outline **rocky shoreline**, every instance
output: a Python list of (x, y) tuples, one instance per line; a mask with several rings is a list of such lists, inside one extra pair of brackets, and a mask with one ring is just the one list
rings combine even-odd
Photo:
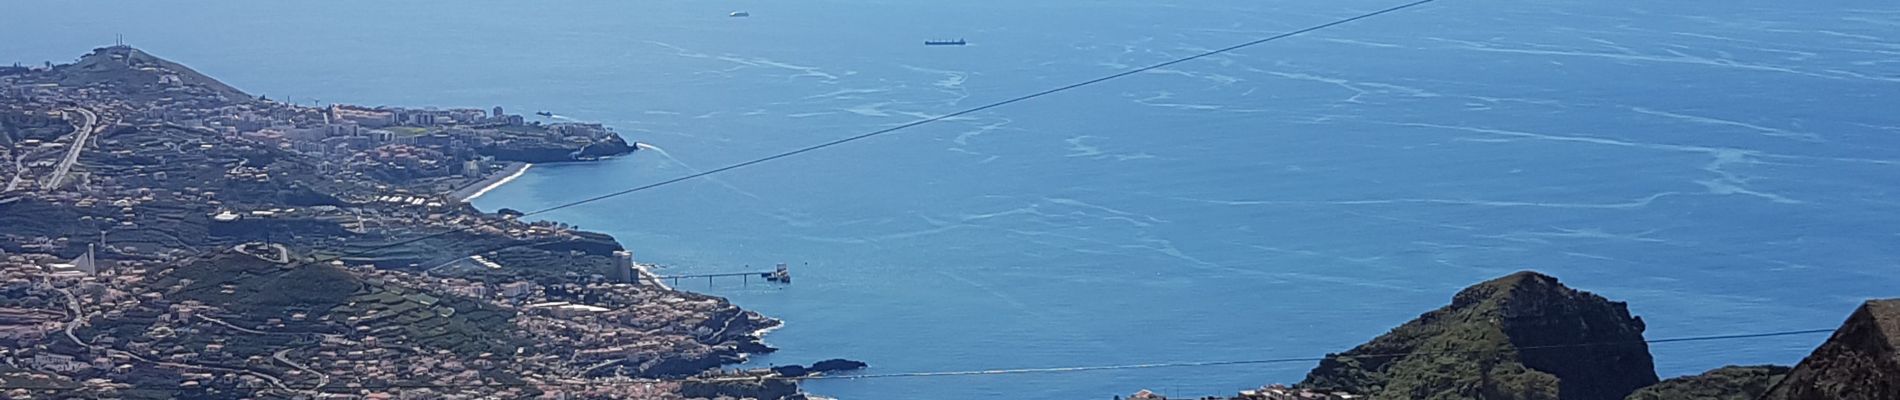
[[(652, 373), (643, 373), (643, 377), (665, 378), (689, 376), (728, 365), (742, 363), (751, 355), (772, 353), (778, 350), (764, 343), (764, 335), (783, 326), (784, 321), (735, 307), (728, 312), (721, 313), (709, 319), (707, 326), (718, 330), (702, 342), (709, 344), (730, 343), (737, 344), (730, 350), (711, 353), (666, 366)], [(459, 198), (466, 203), (487, 192), (503, 186), (526, 173), (534, 164), (519, 162), (511, 162), (509, 167), (492, 174), (462, 190), (449, 194), (453, 198)], [(711, 295), (674, 289), (666, 285), (651, 269), (652, 265), (632, 263), (633, 272), (643, 285), (693, 296), (715, 299), (722, 304), (729, 304), (726, 299)], [(596, 233), (618, 246), (625, 247), (609, 235)], [(571, 160), (567, 162), (591, 162), (599, 160)], [(477, 188), (471, 193), (463, 194), (469, 188)], [(724, 321), (716, 324), (709, 321)], [(617, 156), (625, 153), (606, 155)], [(628, 147), (629, 153), (634, 148)]]

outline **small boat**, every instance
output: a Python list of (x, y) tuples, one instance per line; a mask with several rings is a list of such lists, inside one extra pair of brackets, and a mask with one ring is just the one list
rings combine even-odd
[(748, 17), (750, 16), (749, 12), (743, 11), (735, 11), (731, 13), (730, 12), (729, 17)]
[(962, 46), (968, 43), (962, 39), (958, 39), (953, 41), (937, 40), (928, 40), (924, 42), (925, 45), (930, 46)]
[(553, 113), (546, 111), (539, 111), (534, 114), (546, 117), (553, 117)]

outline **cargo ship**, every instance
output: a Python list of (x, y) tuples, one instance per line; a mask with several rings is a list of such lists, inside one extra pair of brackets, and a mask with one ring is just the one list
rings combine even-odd
[(955, 40), (928, 40), (924, 42), (925, 45), (930, 46), (962, 46), (967, 44), (966, 40), (960, 39)]

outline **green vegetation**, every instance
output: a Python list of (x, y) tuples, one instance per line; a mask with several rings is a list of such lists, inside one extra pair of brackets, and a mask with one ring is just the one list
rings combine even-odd
[(282, 318), (294, 313), (327, 310), (342, 304), (350, 294), (358, 291), (364, 284), (347, 272), (326, 264), (276, 264), (244, 254), (229, 253), (180, 267), (168, 279), (175, 282), (184, 279), (193, 280), (180, 294), (181, 298), (198, 300), (227, 310), (254, 324), (269, 318)]
[(287, 319), (292, 313), (307, 312), (311, 317), (326, 314), (349, 327), (364, 326), (373, 334), (393, 340), (401, 336), (425, 346), (447, 349), (468, 355), (490, 352), (511, 351), (518, 343), (509, 335), (511, 314), (475, 301), (451, 296), (437, 296), (378, 283), (365, 282), (342, 270), (326, 264), (275, 264), (243, 254), (228, 254), (182, 267), (171, 276), (172, 283), (184, 278), (193, 280), (179, 296), (219, 307), (241, 316), (244, 321), (230, 321), (241, 326), (256, 325), (271, 317)]
[[(1428, 313), (1345, 353), (1331, 355), (1309, 374), (1301, 387), (1366, 394), (1375, 399), (1619, 400), (1638, 388), (1657, 382), (1646, 346), (1641, 343), (1643, 326), (1619, 303), (1561, 286), (1553, 277), (1522, 272), (1470, 287), (1455, 295), (1451, 305)], [(1588, 344), (1576, 347), (1547, 347)]]
[(371, 332), (383, 332), (402, 335), (422, 345), (450, 350), (465, 355), (510, 351), (521, 343), (505, 333), (513, 330), (509, 323), (513, 315), (480, 303), (456, 297), (438, 297), (397, 288), (379, 285), (369, 285), (348, 297), (342, 306), (331, 309), (332, 320), (348, 322), (354, 316), (356, 325), (368, 327)]
[(1759, 398), (1789, 373), (1791, 367), (1768, 365), (1757, 366), (1729, 366), (1709, 371), (1699, 375), (1672, 378), (1638, 391), (1627, 398), (1629, 400), (1751, 400)]

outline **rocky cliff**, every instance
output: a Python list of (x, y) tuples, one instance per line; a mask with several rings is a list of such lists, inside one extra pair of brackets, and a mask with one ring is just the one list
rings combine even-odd
[(1885, 400), (1900, 399), (1900, 350), (1900, 309), (1900, 298), (1867, 302), (1857, 309), (1837, 331), (1764, 396), (1761, 400)]
[(477, 149), (481, 154), (491, 156), (498, 160), (534, 163), (549, 163), (585, 160), (629, 154), (638, 149), (616, 134), (600, 141), (575, 146), (571, 143), (537, 142), (512, 142), (481, 147)]
[(1330, 355), (1308, 374), (1301, 387), (1367, 394), (1376, 399), (1484, 399), (1621, 400), (1636, 390), (1659, 382), (1643, 338), (1644, 322), (1629, 313), (1625, 304), (1563, 286), (1553, 277), (1531, 272), (1519, 272), (1465, 289), (1454, 296), (1451, 305), (1429, 312), (1347, 352)]

